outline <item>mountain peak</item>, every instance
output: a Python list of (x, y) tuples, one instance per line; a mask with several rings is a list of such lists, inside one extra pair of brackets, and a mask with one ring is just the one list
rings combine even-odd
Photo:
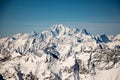
[(59, 35), (60, 36), (65, 34), (68, 33), (69, 29), (69, 28), (66, 27), (61, 24), (56, 25), (58, 24), (54, 25), (52, 25), (54, 26), (50, 29), (53, 35)]
[[(65, 26), (62, 24), (56, 24), (54, 25), (50, 28), (51, 29), (45, 32), (45, 31), (43, 32), (47, 33), (46, 36), (47, 34), (49, 37), (51, 35), (52, 37), (57, 37), (55, 36), (60, 37), (64, 35), (75, 35), (79, 33), (82, 34), (88, 35), (88, 31), (87, 33), (86, 29), (80, 30), (77, 28), (69, 28)], [(48, 35), (49, 34), (51, 34), (49, 35)]]
[(51, 30), (62, 29), (66, 28), (62, 25), (64, 24), (56, 24), (52, 26)]
[(79, 32), (87, 35), (88, 35), (88, 33), (86, 29), (83, 29)]

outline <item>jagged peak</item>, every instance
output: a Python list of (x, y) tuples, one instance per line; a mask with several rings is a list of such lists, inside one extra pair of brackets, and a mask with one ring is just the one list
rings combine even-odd
[(87, 35), (88, 35), (88, 33), (86, 29), (83, 29), (79, 32)]
[(69, 30), (70, 29), (62, 24), (56, 24), (55, 26), (54, 24), (50, 30), (54, 36), (57, 35), (59, 35), (60, 36), (65, 34), (68, 33)]
[(51, 29), (53, 30), (56, 29), (61, 29), (65, 28), (63, 24), (57, 24), (53, 25)]
[(99, 38), (97, 40), (100, 42), (104, 42), (105, 43), (110, 42), (109, 38), (106, 34), (102, 34), (95, 37)]
[(57, 32), (58, 33), (61, 31), (65, 31), (67, 27), (66, 27), (62, 24), (55, 24), (55, 26), (54, 24), (50, 30), (53, 31)]
[(70, 35), (79, 34), (77, 33), (88, 35), (88, 33), (86, 29), (80, 30), (77, 28), (71, 28), (67, 27), (62, 24), (56, 24), (54, 25), (48, 30), (41, 32), (46, 34), (46, 36), (49, 35), (47, 36), (57, 37), (55, 36), (59, 37), (63, 35)]
[(33, 36), (37, 36), (39, 34), (37, 32), (33, 31), (32, 31), (30, 35), (33, 37)]
[(52, 26), (51, 31), (55, 31), (58, 32), (62, 31), (66, 31), (72, 33), (70, 32), (78, 33), (78, 32), (88, 35), (88, 33), (86, 29), (79, 30), (78, 28), (71, 28), (67, 27), (62, 24), (56, 24)]

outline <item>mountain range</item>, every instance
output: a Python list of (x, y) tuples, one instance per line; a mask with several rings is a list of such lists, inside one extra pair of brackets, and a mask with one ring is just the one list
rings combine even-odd
[(33, 32), (29, 33), (21, 33), (8, 37), (0, 39), (0, 80), (120, 80), (120, 34), (112, 36), (110, 36), (105, 34), (97, 35), (93, 35), (89, 33), (86, 29), (80, 30), (77, 28), (70, 28), (66, 27), (61, 24), (57, 25), (53, 25), (49, 30), (44, 31), (40, 33)]

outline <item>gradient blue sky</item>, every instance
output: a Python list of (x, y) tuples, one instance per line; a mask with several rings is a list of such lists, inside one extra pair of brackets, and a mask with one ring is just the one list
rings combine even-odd
[(4, 37), (13, 35), (14, 34), (24, 32), (24, 33), (33, 31), (40, 32), (44, 30), (49, 29), (52, 25), (57, 24), (63, 24), (67, 26), (73, 27), (77, 27), (81, 29), (85, 28), (89, 32), (93, 34), (101, 34), (103, 33), (111, 35), (113, 34), (114, 35), (120, 33), (120, 1), (118, 0), (0, 0), (0, 37)]

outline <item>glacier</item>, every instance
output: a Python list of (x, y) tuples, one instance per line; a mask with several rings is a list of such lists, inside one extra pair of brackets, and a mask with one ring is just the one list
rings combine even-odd
[(33, 32), (29, 33), (21, 33), (8, 37), (0, 39), (0, 80), (120, 80), (120, 34), (114, 36), (104, 35), (106, 34), (97, 35), (93, 35), (89, 33), (88, 33), (86, 29), (80, 30), (77, 28), (69, 28), (61, 24), (56, 25), (58, 24), (52, 26), (49, 30), (44, 31), (40, 33)]

